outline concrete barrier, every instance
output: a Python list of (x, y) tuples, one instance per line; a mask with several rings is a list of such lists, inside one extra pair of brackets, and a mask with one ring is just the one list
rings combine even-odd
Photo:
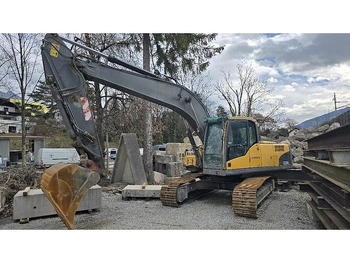
[[(13, 219), (15, 220), (31, 218), (48, 216), (57, 214), (54, 208), (50, 202), (44, 194), (41, 189), (33, 189), (29, 190), (24, 190), (20, 191), (14, 196), (13, 207)], [(95, 186), (91, 187), (86, 194), (82, 199), (79, 204), (77, 211), (93, 210), (101, 208), (102, 204), (102, 188), (96, 184)]]
[(117, 156), (113, 169), (111, 183), (122, 182), (120, 181), (126, 182), (130, 184), (142, 185), (143, 183), (147, 183), (147, 180), (139, 148), (138, 146), (137, 137), (135, 133), (122, 133), (120, 138)]

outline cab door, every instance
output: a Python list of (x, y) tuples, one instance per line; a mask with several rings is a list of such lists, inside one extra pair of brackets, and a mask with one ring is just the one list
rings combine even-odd
[(261, 167), (262, 163), (261, 154), (261, 148), (259, 143), (258, 142), (258, 137), (256, 125), (254, 122), (250, 121), (248, 121), (248, 141), (249, 153), (249, 157), (250, 167), (252, 168), (257, 167)]

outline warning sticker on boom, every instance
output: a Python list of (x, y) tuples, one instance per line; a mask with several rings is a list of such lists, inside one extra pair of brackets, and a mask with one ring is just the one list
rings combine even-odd
[(84, 117), (86, 121), (89, 121), (93, 119), (92, 116), (92, 115), (89, 105), (87, 97), (81, 97), (82, 108), (83, 110)]
[(50, 55), (54, 57), (58, 57), (60, 46), (60, 45), (56, 43), (52, 43), (52, 45), (50, 51)]

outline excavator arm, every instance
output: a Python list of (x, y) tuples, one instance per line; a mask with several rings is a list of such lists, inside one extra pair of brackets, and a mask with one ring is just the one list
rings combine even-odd
[[(209, 116), (205, 106), (195, 94), (183, 86), (164, 80), (153, 74), (113, 57), (105, 55), (85, 46), (61, 37), (56, 34), (47, 34), (43, 40), (42, 49), (42, 57), (47, 86), (48, 84), (55, 100), (74, 146), (82, 157), (82, 168), (71, 165), (60, 164), (52, 167), (45, 172), (42, 179), (42, 189), (68, 228), (73, 228), (73, 221), (75, 212), (81, 198), (90, 187), (98, 182), (98, 174), (104, 174), (104, 159), (97, 133), (94, 124), (93, 116), (90, 108), (87, 93), (87, 81), (96, 82), (169, 108), (178, 113), (184, 118), (203, 141), (207, 116)], [(72, 53), (73, 45), (105, 58), (110, 62), (126, 67), (129, 71), (115, 68), (94, 60), (92, 58)], [(199, 160), (198, 148), (193, 144), (194, 150)], [(72, 44), (70, 49), (66, 43)]]

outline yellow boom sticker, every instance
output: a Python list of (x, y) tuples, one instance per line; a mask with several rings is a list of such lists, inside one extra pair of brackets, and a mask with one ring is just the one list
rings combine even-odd
[(60, 45), (55, 43), (52, 43), (52, 46), (50, 50), (50, 55), (54, 57), (58, 57), (59, 52), (58, 54), (58, 52), (60, 48)]

